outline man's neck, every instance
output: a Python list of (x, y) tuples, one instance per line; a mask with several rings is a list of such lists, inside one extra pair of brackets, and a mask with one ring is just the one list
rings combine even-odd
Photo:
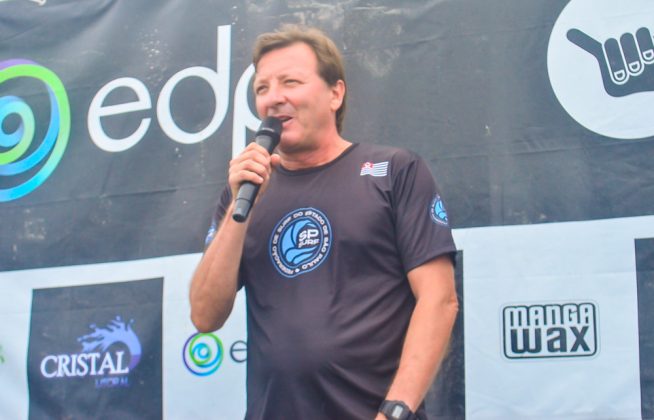
[(352, 143), (337, 135), (335, 138), (314, 149), (302, 150), (285, 153), (281, 150), (277, 150), (281, 158), (281, 163), (283, 167), (289, 170), (297, 170), (310, 168), (320, 166), (329, 163), (341, 155)]

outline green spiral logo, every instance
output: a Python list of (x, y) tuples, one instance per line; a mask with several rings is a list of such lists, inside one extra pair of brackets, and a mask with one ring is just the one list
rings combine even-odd
[(183, 358), (185, 365), (189, 371), (198, 376), (206, 376), (211, 374), (219, 368), (223, 360), (224, 350), (221, 340), (215, 335), (211, 333), (196, 333), (190, 337), (186, 342), (183, 349)]
[[(33, 147), (35, 132), (35, 117), (29, 105), (18, 96), (8, 95), (0, 97), (0, 202), (5, 202), (21, 198), (38, 188), (54, 171), (61, 159), (68, 143), (70, 131), (70, 107), (66, 91), (59, 77), (50, 70), (32, 61), (23, 59), (12, 59), (0, 62), (0, 84), (12, 79), (21, 78), (33, 78), (42, 82), (47, 89), (51, 111), (49, 125), (41, 143)], [(19, 118), (18, 127), (12, 132), (6, 132), (3, 123), (11, 114)]]

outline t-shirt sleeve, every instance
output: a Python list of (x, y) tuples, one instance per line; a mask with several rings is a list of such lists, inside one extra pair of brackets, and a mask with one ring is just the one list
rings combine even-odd
[(411, 270), (441, 255), (448, 255), (454, 260), (456, 250), (444, 202), (433, 176), (424, 160), (415, 155), (410, 154), (407, 160), (391, 163), (397, 168), (397, 172), (393, 174), (392, 182), (394, 217), (398, 249), (406, 272)]

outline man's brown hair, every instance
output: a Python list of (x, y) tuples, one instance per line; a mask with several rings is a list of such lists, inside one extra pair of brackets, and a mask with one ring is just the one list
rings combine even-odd
[[(286, 24), (276, 31), (261, 34), (257, 37), (253, 50), (253, 63), (256, 69), (261, 58), (268, 52), (286, 47), (296, 43), (305, 43), (313, 50), (317, 58), (319, 75), (329, 86), (333, 86), (341, 79), (345, 84), (345, 74), (343, 60), (340, 52), (333, 41), (319, 29), (296, 25)], [(336, 112), (336, 126), (339, 133), (341, 133), (346, 106), (346, 90), (341, 106)]]

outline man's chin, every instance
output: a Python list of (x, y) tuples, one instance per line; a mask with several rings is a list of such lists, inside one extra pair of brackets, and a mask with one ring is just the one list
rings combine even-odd
[(305, 152), (311, 149), (307, 143), (307, 142), (297, 139), (285, 139), (283, 137), (278, 147), (279, 151), (284, 154), (295, 154)]

